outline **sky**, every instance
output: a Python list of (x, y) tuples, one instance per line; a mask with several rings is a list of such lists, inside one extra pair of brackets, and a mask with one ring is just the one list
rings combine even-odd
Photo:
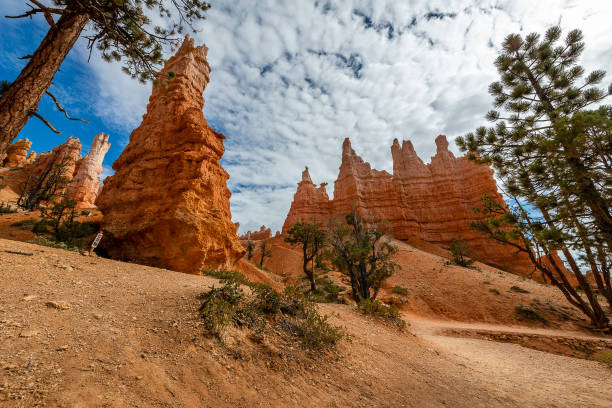
[[(392, 171), (390, 147), (394, 138), (412, 141), (419, 156), (427, 163), (435, 151), (435, 136), (446, 134), (452, 151), (459, 155), (453, 139), (486, 124), (484, 116), (493, 104), (486, 87), (498, 78), (493, 63), (505, 35), (512, 33), (544, 32), (548, 27), (559, 23), (565, 32), (578, 27), (584, 33), (586, 48), (581, 61), (587, 72), (598, 68), (610, 71), (602, 83), (612, 83), (612, 0), (341, 0), (335, 1), (253, 0), (209, 1), (213, 5), (192, 36), (209, 47), (208, 61), (212, 68), (211, 81), (205, 91), (204, 115), (211, 126), (225, 135), (225, 154), (221, 162), (230, 175), (232, 219), (241, 224), (240, 233), (259, 228), (262, 223), (277, 231), (283, 225), (304, 166), (308, 166), (314, 183), (328, 182), (331, 197), (340, 162), (342, 140), (349, 137), (356, 152), (378, 170)], [(85, 155), (96, 133), (109, 133), (111, 146), (104, 162), (103, 177), (113, 174), (112, 165), (127, 144), (131, 131), (139, 125), (151, 91), (151, 84), (141, 84), (121, 72), (119, 64), (103, 62), (95, 52), (89, 63), (85, 40), (79, 40), (54, 78), (51, 89), (72, 115), (89, 120), (90, 124), (68, 121), (45, 96), (39, 110), (64, 134), (54, 135), (38, 119), (31, 119), (18, 137), (31, 139), (35, 152), (48, 151), (71, 135), (80, 138)], [(41, 15), (30, 19), (0, 19), (0, 79), (14, 80), (26, 63), (17, 57), (33, 53), (49, 27)], [(0, 15), (17, 14), (25, 10), (25, 0), (0, 0)]]

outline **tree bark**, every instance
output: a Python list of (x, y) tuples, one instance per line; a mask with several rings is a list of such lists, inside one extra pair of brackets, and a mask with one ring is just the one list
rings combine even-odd
[(51, 84), (53, 78), (89, 20), (89, 16), (81, 11), (66, 9), (54, 27), (50, 28), (47, 34), (20, 74), (0, 100), (0, 156), (4, 154), (8, 146), (17, 136), (37, 108), (43, 95)]

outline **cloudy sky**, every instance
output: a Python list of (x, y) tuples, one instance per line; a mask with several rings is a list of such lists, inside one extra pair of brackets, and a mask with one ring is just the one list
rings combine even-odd
[[(587, 46), (582, 61), (587, 70), (599, 68), (612, 72), (612, 0), (342, 0), (334, 1), (256, 0), (210, 1), (213, 6), (194, 37), (209, 48), (208, 60), (212, 68), (211, 82), (205, 92), (204, 114), (212, 127), (226, 135), (226, 151), (222, 164), (230, 175), (232, 218), (241, 223), (241, 233), (264, 224), (276, 230), (282, 225), (304, 166), (309, 166), (314, 183), (329, 182), (330, 195), (338, 172), (342, 139), (350, 137), (356, 152), (378, 169), (391, 170), (390, 146), (394, 138), (411, 140), (426, 163), (435, 151), (434, 137), (446, 133), (454, 151), (453, 139), (485, 123), (483, 116), (492, 104), (486, 88), (496, 77), (493, 62), (502, 39), (509, 33), (543, 32), (551, 25), (560, 24), (564, 30), (582, 28)], [(92, 120), (90, 126), (67, 121), (45, 100), (40, 110), (65, 132), (60, 136), (52, 134), (41, 124), (32, 119), (21, 134), (34, 142), (34, 151), (48, 150), (72, 134), (82, 139), (85, 154), (94, 135), (101, 131), (109, 133), (112, 147), (105, 161), (105, 173), (110, 175), (113, 161), (118, 157), (145, 111), (151, 85), (142, 85), (121, 73), (118, 65), (103, 62), (95, 55), (88, 65), (84, 41), (79, 41), (55, 78), (54, 90), (74, 114)], [(32, 20), (3, 20), (0, 24), (0, 79), (14, 80), (25, 63), (16, 58), (33, 52), (48, 27), (41, 16)], [(1, 0), (0, 14), (16, 14), (24, 9), (24, 0)], [(612, 74), (604, 82), (612, 82)]]

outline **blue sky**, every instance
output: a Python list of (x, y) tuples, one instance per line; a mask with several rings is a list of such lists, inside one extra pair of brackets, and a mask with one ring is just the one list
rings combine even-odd
[[(434, 138), (445, 133), (455, 151), (453, 139), (485, 123), (483, 117), (492, 104), (486, 88), (496, 77), (493, 61), (502, 38), (511, 32), (541, 32), (558, 22), (564, 30), (579, 28), (585, 32), (586, 47), (582, 62), (587, 71), (599, 68), (612, 72), (612, 2), (600, 0), (395, 0), (282, 1), (278, 0), (240, 0), (229, 2), (211, 0), (213, 6), (194, 37), (209, 48), (208, 60), (212, 68), (211, 81), (205, 92), (204, 114), (212, 127), (226, 135), (223, 165), (230, 175), (232, 219), (241, 223), (241, 232), (265, 224), (279, 230), (286, 215), (304, 166), (309, 166), (314, 183), (328, 182), (330, 196), (339, 167), (342, 140), (349, 136), (356, 151), (376, 168), (391, 171), (390, 146), (394, 138), (411, 140), (426, 163), (435, 151)], [(120, 65), (104, 63), (95, 53), (88, 65), (85, 44), (81, 39), (69, 55), (50, 88), (72, 115), (92, 121), (90, 125), (67, 120), (45, 96), (39, 110), (64, 134), (55, 136), (38, 119), (31, 119), (19, 137), (32, 139), (35, 152), (48, 151), (72, 134), (82, 141), (84, 155), (96, 133), (109, 133), (112, 146), (104, 162), (104, 174), (112, 174), (111, 166), (127, 143), (130, 132), (140, 123), (150, 92), (150, 84), (142, 85), (120, 72)], [(25, 63), (16, 58), (32, 53), (48, 29), (42, 17), (32, 19), (0, 20), (0, 79), (14, 80)], [(17, 14), (25, 9), (24, 0), (0, 0), (0, 15)]]

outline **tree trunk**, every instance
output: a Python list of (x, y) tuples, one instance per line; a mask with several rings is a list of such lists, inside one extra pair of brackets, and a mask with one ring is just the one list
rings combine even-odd
[(37, 108), (43, 95), (50, 85), (54, 76), (81, 33), (89, 19), (87, 14), (66, 9), (54, 27), (50, 28), (47, 34), (20, 74), (0, 100), (0, 156), (4, 154), (8, 146), (17, 136)]

